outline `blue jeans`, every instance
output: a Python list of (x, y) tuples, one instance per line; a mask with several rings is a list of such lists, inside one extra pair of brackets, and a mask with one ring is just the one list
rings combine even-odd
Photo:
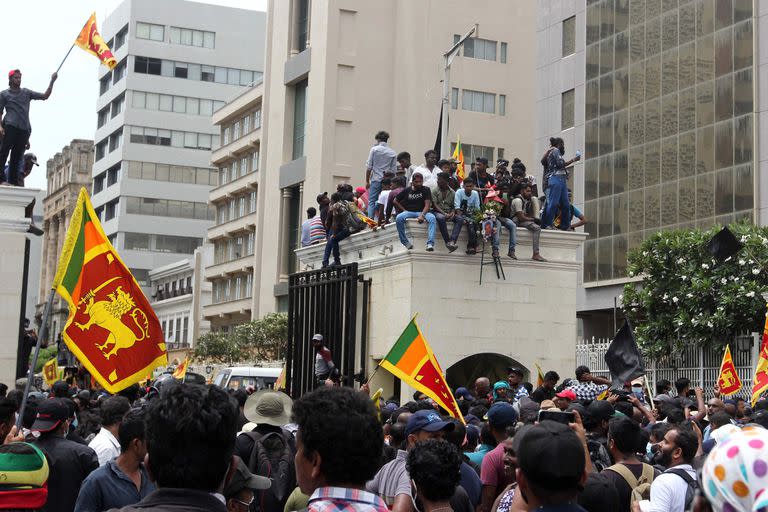
[[(397, 215), (396, 220), (396, 224), (399, 237), (402, 244), (407, 247), (411, 245), (405, 233), (405, 224), (408, 219), (418, 218), (421, 214), (421, 212), (404, 211)], [(424, 216), (428, 224), (428, 237), (427, 244), (434, 244), (436, 229), (436, 221), (435, 216), (429, 212)]]
[(380, 180), (378, 181), (372, 181), (370, 182), (368, 202), (368, 209), (367, 216), (373, 220), (376, 211), (377, 203), (379, 197), (382, 190), (382, 184)]
[[(563, 175), (552, 175), (549, 180), (549, 192), (544, 212), (542, 216), (542, 229), (551, 226), (558, 211), (558, 207), (562, 212), (570, 212), (570, 207), (566, 177)], [(561, 215), (561, 219), (560, 230), (569, 230), (570, 226), (570, 219), (568, 215)]]
[(434, 215), (442, 236), (446, 244), (452, 241), (454, 242), (457, 240), (463, 225), (463, 218), (459, 216), (455, 216), (450, 221), (454, 223), (452, 231), (449, 235), (447, 224), (448, 220), (445, 214), (434, 212)]
[(501, 225), (508, 229), (510, 235), (509, 246), (509, 250), (514, 250), (516, 245), (516, 225), (511, 219), (504, 217), (499, 217), (498, 219)]
[(346, 227), (342, 229), (338, 230), (331, 229), (328, 234), (328, 237), (324, 253), (322, 265), (328, 267), (330, 254), (333, 253), (334, 261), (335, 264), (340, 264), (340, 259), (339, 242), (351, 235), (350, 232)]

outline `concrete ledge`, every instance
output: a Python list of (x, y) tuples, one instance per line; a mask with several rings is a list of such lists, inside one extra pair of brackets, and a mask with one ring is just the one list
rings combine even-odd
[[(459, 237), (459, 249), (449, 254), (438, 229), (434, 252), (426, 252), (427, 224), (419, 225), (416, 220), (408, 220), (406, 226), (407, 234), (415, 248), (409, 252), (400, 242), (395, 223), (390, 223), (385, 228), (374, 231), (368, 230), (354, 234), (340, 243), (341, 258), (343, 263), (357, 262), (360, 271), (392, 265), (406, 260), (460, 263), (470, 266), (479, 266), (481, 257), (480, 252), (482, 245), (478, 246), (478, 255), (465, 255), (467, 239), (465, 229)], [(546, 230), (542, 231), (540, 241), (540, 252), (547, 262), (539, 262), (530, 259), (532, 252), (532, 235), (527, 229), (517, 228), (516, 254), (519, 260), (512, 260), (506, 256), (509, 239), (508, 231), (502, 227), (500, 250), (504, 267), (529, 269), (536, 268), (546, 268), (579, 269), (582, 263), (577, 260), (577, 250), (586, 238), (587, 233)], [(325, 243), (296, 250), (301, 270), (320, 269)], [(486, 253), (490, 255), (491, 245), (486, 243)]]
[(311, 48), (308, 48), (286, 62), (284, 68), (284, 85), (288, 86), (299, 81), (307, 76), (311, 68)]
[(301, 157), (280, 166), (279, 173), (279, 188), (284, 188), (298, 184), (304, 181), (306, 176), (306, 156)]

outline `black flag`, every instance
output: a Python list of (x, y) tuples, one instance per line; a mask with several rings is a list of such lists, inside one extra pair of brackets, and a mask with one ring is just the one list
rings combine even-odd
[(714, 258), (721, 262), (736, 254), (743, 246), (737, 239), (733, 233), (726, 226), (707, 243), (707, 248)]
[(641, 354), (637, 345), (629, 322), (626, 319), (623, 325), (616, 334), (607, 351), (604, 358), (613, 379), (613, 386), (621, 389), (624, 385), (624, 383), (640, 376), (645, 375), (646, 371)]
[(441, 105), (440, 115), (439, 117), (437, 130), (436, 139), (434, 147), (434, 150), (437, 154), (439, 158), (442, 157), (442, 149), (441, 145), (442, 137), (442, 132), (443, 110)]

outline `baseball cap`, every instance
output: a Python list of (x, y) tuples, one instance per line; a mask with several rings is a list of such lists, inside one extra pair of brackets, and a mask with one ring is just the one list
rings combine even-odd
[(406, 425), (405, 434), (409, 435), (421, 430), (428, 432), (437, 432), (442, 430), (453, 431), (455, 427), (455, 423), (448, 421), (444, 421), (436, 411), (426, 410), (419, 410), (410, 417)]
[(19, 69), (13, 69), (15, 70), (11, 70), (8, 72), (8, 76), (9, 78), (11, 77), (16, 73), (22, 74), (21, 73)]
[(487, 413), (488, 422), (493, 427), (499, 429), (508, 427), (516, 424), (518, 420), (518, 414), (515, 408), (510, 404), (506, 402), (497, 402), (491, 406)]
[(316, 197), (316, 200), (318, 203), (323, 199), (328, 196), (328, 192), (324, 192), (320, 194), (319, 193)]
[(51, 387), (51, 392), (56, 396), (68, 396), (70, 387), (67, 382), (61, 380), (57, 380)]
[(559, 410), (559, 408), (557, 408), (552, 400), (543, 400), (541, 403), (541, 410), (548, 410), (555, 409)]
[(653, 399), (654, 402), (663, 402), (670, 403), (674, 402), (674, 399), (670, 395), (663, 393), (659, 394), (657, 394)]
[(571, 401), (575, 401), (577, 397), (576, 396), (575, 392), (571, 389), (565, 389), (555, 395), (557, 397), (567, 399)]
[(507, 371), (508, 375), (513, 373), (518, 375), (522, 377), (523, 375), (524, 377), (524, 372), (521, 368), (515, 367), (507, 367)]
[(24, 154), (24, 159), (26, 160), (30, 160), (34, 165), (39, 166), (38, 160), (35, 154), (30, 152)]
[(312, 341), (321, 341), (321, 343), (324, 339), (322, 335), (318, 333), (313, 336)]
[(48, 497), (47, 481), (49, 476), (49, 467), (45, 455), (34, 445), (22, 442), (17, 442), (0, 446), (0, 477), (3, 483), (0, 493), (0, 508), (5, 509), (37, 509), (44, 506)]
[[(576, 434), (566, 425), (552, 421), (546, 420), (527, 429), (517, 452), (518, 466), (528, 480), (540, 487), (549, 490), (564, 490), (577, 488), (584, 473), (585, 465), (585, 457), (581, 442)], [(542, 461), (557, 461), (557, 464), (550, 464)]]
[(462, 398), (469, 401), (473, 401), (475, 399), (474, 398), (470, 391), (465, 387), (459, 387), (454, 394), (456, 398)]
[(53, 398), (44, 401), (39, 404), (34, 422), (31, 427), (31, 431), (48, 432), (54, 429), (59, 425), (61, 421), (66, 421), (69, 417), (69, 409), (62, 400)]
[(476, 162), (486, 164), (487, 166), (488, 162), (488, 159), (485, 157), (477, 157), (476, 160)]
[(262, 476), (252, 474), (245, 463), (238, 456), (236, 467), (223, 491), (223, 495), (227, 498), (233, 497), (239, 492), (244, 489), (259, 490), (269, 489), (272, 483), (270, 479)]

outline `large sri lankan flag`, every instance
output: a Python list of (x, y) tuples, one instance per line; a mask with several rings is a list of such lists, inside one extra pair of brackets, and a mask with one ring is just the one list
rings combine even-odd
[(167, 365), (167, 355), (160, 324), (140, 287), (107, 238), (94, 211), (85, 188), (81, 188), (63, 245), (56, 274), (52, 286), (69, 304), (69, 317), (61, 334), (68, 347), (91, 374), (108, 392), (114, 393), (144, 379), (155, 367)]
[(400, 379), (432, 399), (452, 416), (464, 422), (463, 416), (444, 378), (443, 373), (430, 347), (419, 328), (414, 317), (409, 323), (392, 348), (379, 365), (386, 369)]

